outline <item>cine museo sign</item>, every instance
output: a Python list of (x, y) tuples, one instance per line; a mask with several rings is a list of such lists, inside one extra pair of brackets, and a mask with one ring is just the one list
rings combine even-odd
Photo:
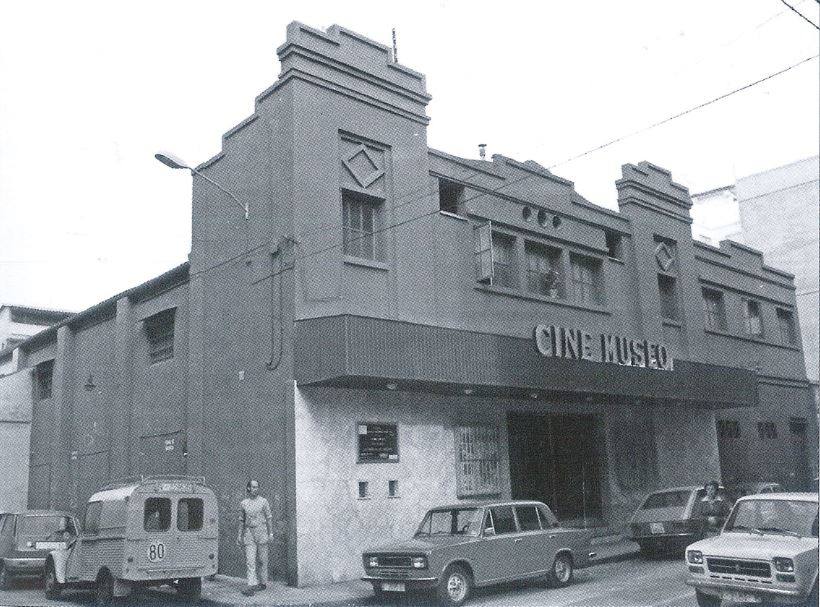
[(666, 347), (662, 344), (650, 342), (646, 340), (636, 340), (612, 334), (592, 334), (578, 329), (568, 328), (552, 325), (538, 324), (534, 330), (534, 337), (537, 350), (543, 356), (617, 364), (621, 365), (663, 370), (673, 370), (673, 362)]

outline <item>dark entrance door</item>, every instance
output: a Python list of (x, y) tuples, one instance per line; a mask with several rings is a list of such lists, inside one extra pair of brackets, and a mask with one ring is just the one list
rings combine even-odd
[(601, 514), (597, 436), (594, 417), (590, 415), (536, 415), (515, 413), (508, 416), (508, 430), (512, 495), (513, 499), (531, 499), (545, 502), (561, 520), (599, 518)]

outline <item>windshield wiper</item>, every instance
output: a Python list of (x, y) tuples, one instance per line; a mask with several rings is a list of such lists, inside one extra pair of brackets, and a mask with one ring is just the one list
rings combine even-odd
[(801, 537), (799, 534), (791, 530), (776, 528), (778, 527), (765, 527), (760, 529), (762, 531), (776, 533), (780, 533), (788, 535), (794, 537)]
[(758, 535), (762, 535), (764, 534), (762, 530), (755, 528), (745, 527), (747, 526), (733, 526), (730, 531), (748, 531), (749, 533), (753, 533)]

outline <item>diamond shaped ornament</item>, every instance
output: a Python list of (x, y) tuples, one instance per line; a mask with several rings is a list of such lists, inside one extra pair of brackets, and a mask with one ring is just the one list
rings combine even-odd
[(675, 260), (668, 246), (664, 243), (659, 243), (655, 250), (655, 257), (659, 267), (664, 271), (668, 271), (674, 262)]
[(371, 185), (384, 174), (384, 170), (380, 169), (368, 149), (363, 145), (359, 145), (353, 151), (343, 162), (345, 166), (353, 177), (361, 187), (366, 188)]

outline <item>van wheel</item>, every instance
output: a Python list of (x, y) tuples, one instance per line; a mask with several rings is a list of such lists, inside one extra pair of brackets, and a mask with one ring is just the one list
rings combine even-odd
[(472, 588), (472, 578), (465, 568), (459, 565), (451, 565), (442, 576), (438, 587), (437, 594), (438, 600), (440, 604), (446, 607), (457, 607), (463, 604), (469, 596)]
[(46, 564), (44, 579), (45, 597), (50, 600), (55, 600), (60, 598), (62, 586), (57, 580), (55, 568), (53, 561), (49, 560)]
[(178, 580), (176, 586), (176, 590), (179, 597), (185, 601), (191, 603), (199, 602), (201, 598), (202, 578), (184, 578)]
[(707, 594), (700, 591), (696, 589), (696, 600), (699, 607), (720, 607), (721, 603), (721, 598), (717, 596)]
[(548, 575), (548, 581), (551, 586), (556, 587), (564, 587), (571, 583), (573, 576), (573, 564), (571, 556), (565, 553), (559, 553), (555, 559)]
[(12, 582), (12, 577), (11, 573), (7, 570), (2, 561), (0, 561), (0, 589), (7, 590), (11, 588)]
[(100, 607), (108, 607), (113, 603), (114, 595), (114, 578), (107, 572), (102, 572), (97, 581), (95, 598), (96, 600), (96, 604)]

